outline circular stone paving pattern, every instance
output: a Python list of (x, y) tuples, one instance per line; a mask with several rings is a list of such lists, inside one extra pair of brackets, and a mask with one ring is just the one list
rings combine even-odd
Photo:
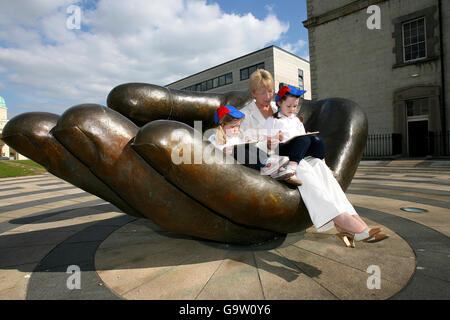
[[(333, 233), (315, 233), (313, 228), (259, 246), (243, 247), (221, 244), (185, 237), (162, 230), (149, 220), (138, 219), (118, 229), (103, 241), (96, 251), (95, 260), (96, 272), (107, 287), (118, 296), (124, 299), (252, 299), (388, 299), (404, 288), (415, 271), (416, 265), (415, 255), (409, 244), (391, 230), (383, 226), (383, 232), (391, 235), (388, 240), (370, 244), (356, 241), (356, 248), (346, 248)], [(376, 226), (376, 223), (368, 219), (363, 219), (371, 226)]]

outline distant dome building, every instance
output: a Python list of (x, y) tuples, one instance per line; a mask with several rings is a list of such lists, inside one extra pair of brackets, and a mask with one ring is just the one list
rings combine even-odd
[[(18, 153), (3, 142), (3, 140), (0, 140), (0, 159), (6, 160), (9, 159), (22, 160), (29, 159)], [(0, 139), (2, 136), (2, 132), (4, 127), (8, 121), (7, 116), (7, 111), (6, 102), (4, 98), (0, 96)]]
[[(0, 139), (2, 136), (2, 132), (4, 127), (8, 120), (7, 119), (7, 112), (6, 103), (4, 98), (0, 96)], [(0, 158), (9, 158), (10, 156), (10, 151), (9, 146), (5, 144), (1, 139), (0, 141)]]

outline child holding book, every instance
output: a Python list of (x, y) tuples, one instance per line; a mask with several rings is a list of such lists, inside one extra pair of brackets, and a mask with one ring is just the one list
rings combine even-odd
[(270, 136), (277, 135), (280, 142), (278, 146), (278, 155), (289, 157), (289, 162), (285, 170), (281, 170), (276, 174), (271, 176), (275, 178), (280, 179), (295, 175), (297, 167), (300, 161), (307, 156), (318, 158), (323, 160), (325, 156), (325, 147), (321, 138), (316, 135), (308, 135), (303, 124), (297, 116), (297, 107), (302, 96), (306, 91), (290, 86), (283, 86), (276, 95), (275, 101), (279, 109), (273, 116), (267, 119), (265, 126)]
[[(245, 143), (243, 136), (239, 129), (245, 114), (236, 109), (234, 106), (226, 105), (218, 108), (215, 113), (215, 118), (216, 130), (214, 134), (210, 136), (208, 140), (218, 149), (228, 154), (232, 154), (236, 159), (237, 155), (233, 152), (236, 145), (240, 145)], [(246, 146), (242, 145), (245, 158), (242, 162), (243, 165), (260, 171), (262, 175), (270, 175), (276, 172), (282, 166), (286, 164), (289, 160), (287, 157), (280, 157), (275, 155), (269, 156), (261, 150), (257, 149), (255, 146), (249, 145)]]

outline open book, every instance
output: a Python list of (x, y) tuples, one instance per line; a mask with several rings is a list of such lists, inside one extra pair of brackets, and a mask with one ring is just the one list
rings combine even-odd
[(258, 140), (250, 140), (250, 141), (238, 143), (233, 145), (234, 146), (246, 145), (249, 144), (247, 145), (255, 144), (259, 142)]
[(294, 139), (294, 138), (302, 136), (316, 135), (319, 134), (319, 131), (314, 131), (316, 132), (310, 132), (305, 134), (297, 135), (294, 136), (283, 142), (283, 143), (287, 143)]

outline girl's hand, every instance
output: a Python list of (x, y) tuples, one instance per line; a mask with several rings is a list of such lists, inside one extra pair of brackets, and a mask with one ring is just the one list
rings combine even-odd
[(282, 131), (279, 131), (278, 136), (278, 140), (281, 141), (284, 139), (284, 135)]
[(272, 136), (274, 137), (267, 136), (267, 146), (268, 150), (270, 150), (275, 149), (280, 142), (278, 135)]
[(232, 146), (226, 146), (228, 147), (224, 147), (223, 152), (225, 152), (227, 154), (232, 154), (232, 150), (233, 150)]

